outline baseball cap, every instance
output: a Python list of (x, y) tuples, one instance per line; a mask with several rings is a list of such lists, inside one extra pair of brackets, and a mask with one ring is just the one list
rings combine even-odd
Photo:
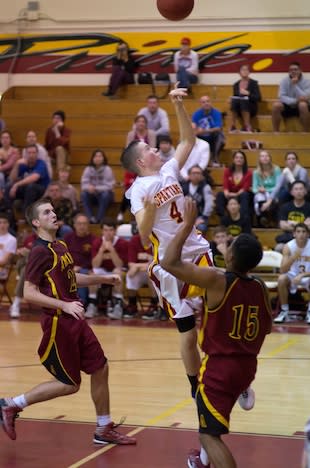
[(186, 37), (185, 37), (181, 39), (181, 44), (184, 45), (191, 45), (191, 41), (190, 38)]

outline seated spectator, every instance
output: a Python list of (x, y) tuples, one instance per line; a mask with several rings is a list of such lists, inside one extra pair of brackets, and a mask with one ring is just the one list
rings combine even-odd
[[(288, 293), (295, 294), (299, 285), (309, 290), (310, 282), (310, 249), (309, 230), (307, 225), (303, 223), (297, 223), (293, 229), (293, 239), (286, 244), (283, 249), (283, 256), (281, 266), (280, 268), (281, 274), (278, 279), (278, 291), (281, 308), (279, 314), (274, 320), (275, 323), (280, 323), (285, 322), (288, 318), (289, 312)], [(310, 303), (308, 303), (308, 308), (306, 316), (306, 323), (310, 324)]]
[(28, 259), (29, 254), (31, 249), (34, 242), (37, 238), (37, 233), (33, 232), (25, 237), (21, 246), (16, 250), (17, 259), (15, 267), (18, 275), (18, 278), (16, 282), (14, 297), (13, 302), (9, 310), (10, 317), (15, 319), (20, 317), (20, 309), (21, 303), (23, 296), (24, 285), (25, 279), (25, 270)]
[(292, 151), (290, 151), (286, 154), (285, 159), (286, 167), (283, 169), (281, 174), (273, 191), (271, 192), (267, 207), (274, 201), (278, 202), (280, 205), (291, 200), (292, 199), (291, 192), (291, 185), (296, 181), (300, 181), (304, 182), (307, 190), (309, 186), (309, 179), (308, 175), (307, 170), (298, 163), (298, 157), (296, 153)]
[(271, 194), (275, 188), (281, 175), (281, 169), (272, 163), (271, 155), (265, 149), (259, 153), (257, 168), (253, 171), (253, 183), (252, 190), (254, 194), (254, 208), (257, 219), (260, 226), (265, 227), (267, 226), (274, 211), (275, 206), (272, 205)]
[(147, 106), (142, 108), (138, 111), (137, 115), (143, 115), (146, 117), (148, 124), (148, 128), (155, 131), (157, 139), (161, 135), (166, 135), (170, 133), (170, 129), (169, 120), (167, 112), (163, 109), (159, 107), (159, 101), (158, 97), (154, 95), (150, 95), (147, 99)]
[(309, 105), (310, 99), (310, 80), (306, 79), (302, 73), (301, 67), (298, 62), (293, 62), (289, 65), (288, 76), (282, 79), (280, 83), (277, 101), (273, 103), (272, 112), (272, 116), (273, 132), (279, 132), (280, 128), (281, 118), (287, 118), (295, 116), (299, 117), (304, 132), (309, 132), (310, 128), (310, 120)]
[(156, 135), (154, 131), (148, 128), (148, 123), (146, 117), (143, 115), (137, 115), (134, 120), (134, 129), (128, 133), (126, 143), (127, 147), (131, 141), (137, 140), (142, 141), (148, 144), (152, 147), (156, 147)]
[(293, 239), (293, 234), (294, 228), (297, 224), (302, 223), (306, 224), (309, 230), (310, 226), (310, 203), (305, 201), (306, 193), (307, 193), (305, 183), (302, 181), (295, 181), (291, 186), (291, 195), (293, 200), (282, 205), (279, 212), (279, 228), (284, 232), (276, 237), (277, 246), (276, 246), (275, 250), (282, 252), (284, 245), (288, 242)]
[[(100, 223), (104, 217), (108, 208), (114, 202), (114, 188), (116, 181), (112, 170), (108, 163), (107, 157), (102, 149), (96, 149), (93, 152), (88, 166), (84, 169), (81, 180), (81, 199), (85, 213), (92, 224)], [(94, 212), (95, 206), (98, 206), (97, 213), (95, 216)]]
[(221, 218), (221, 224), (227, 228), (227, 232), (230, 240), (231, 241), (241, 233), (245, 233), (252, 234), (250, 218), (242, 213), (241, 208), (239, 201), (237, 197), (232, 197), (228, 200), (227, 207), (227, 214)]
[(224, 192), (218, 192), (216, 199), (216, 207), (217, 213), (220, 217), (224, 216), (226, 205), (230, 198), (234, 198), (237, 197), (241, 207), (241, 212), (243, 216), (250, 218), (251, 211), (250, 210), (251, 191), (252, 179), (252, 171), (248, 169), (246, 154), (243, 151), (239, 150), (234, 152), (232, 158), (233, 160), (231, 166), (224, 169), (223, 184)]
[(50, 181), (46, 164), (43, 160), (38, 160), (38, 150), (36, 145), (28, 145), (26, 148), (26, 159), (22, 158), (16, 162), (9, 176), (10, 184), (6, 190), (6, 196), (8, 200), (22, 200), (22, 212), (24, 213), (27, 207), (40, 198), (44, 193)]
[(184, 196), (189, 196), (196, 201), (197, 209), (197, 214), (198, 216), (195, 224), (198, 229), (204, 234), (206, 233), (208, 226), (208, 219), (211, 214), (213, 210), (214, 200), (214, 196), (212, 192), (212, 187), (208, 183), (205, 178), (202, 170), (199, 165), (194, 165), (189, 169), (188, 174), (188, 180), (181, 182), (181, 185), (183, 190)]
[(56, 164), (57, 170), (58, 170), (67, 164), (68, 156), (70, 152), (70, 144), (71, 130), (65, 126), (65, 120), (66, 116), (64, 111), (58, 110), (53, 113), (52, 118), (52, 125), (47, 129), (45, 137), (45, 146), (47, 150), (52, 161)]
[(9, 267), (11, 263), (16, 252), (17, 242), (16, 237), (15, 237), (9, 233), (9, 223), (7, 217), (3, 214), (0, 213), (0, 279), (6, 279), (8, 275), (9, 271)]
[(68, 198), (71, 202), (74, 210), (75, 212), (78, 208), (79, 201), (78, 200), (78, 193), (76, 189), (73, 185), (69, 183), (71, 168), (71, 167), (67, 165), (58, 170), (58, 179), (57, 181), (61, 191), (61, 194), (63, 198)]
[(55, 212), (57, 216), (57, 220), (59, 227), (57, 234), (57, 238), (63, 239), (66, 234), (72, 232), (73, 218), (74, 214), (74, 210), (70, 199), (63, 197), (58, 182), (55, 181), (50, 183), (46, 191), (46, 197), (50, 198), (52, 204)]
[(139, 234), (133, 235), (128, 244), (128, 270), (126, 274), (126, 285), (128, 296), (128, 305), (124, 312), (124, 318), (133, 318), (138, 314), (137, 301), (137, 293), (140, 288), (148, 283), (151, 293), (150, 304), (146, 313), (141, 317), (147, 320), (159, 318), (161, 310), (158, 303), (158, 297), (149, 280), (148, 272), (148, 268), (153, 258), (152, 254), (150, 250), (146, 251), (143, 246)]
[(191, 42), (190, 38), (185, 37), (181, 39), (181, 49), (174, 54), (174, 70), (176, 74), (176, 80), (178, 83), (178, 87), (190, 89), (191, 85), (198, 83), (198, 76), (199, 72), (198, 65), (198, 54), (191, 49)]
[(205, 174), (209, 162), (210, 152), (210, 147), (209, 143), (199, 138), (196, 138), (195, 144), (189, 156), (184, 165), (180, 171), (180, 175), (182, 180), (188, 180), (188, 172), (191, 167), (197, 164)]
[(134, 59), (132, 58), (128, 44), (125, 42), (121, 42), (117, 45), (116, 54), (112, 60), (112, 72), (110, 78), (109, 85), (107, 91), (103, 92), (102, 95), (107, 96), (111, 98), (115, 97), (117, 90), (123, 85), (130, 84), (134, 84), (134, 73), (136, 66)]
[(201, 108), (196, 111), (192, 116), (192, 124), (197, 137), (202, 139), (208, 142), (210, 146), (211, 160), (212, 165), (219, 166), (219, 158), (220, 152), (224, 146), (225, 140), (222, 130), (223, 125), (221, 112), (213, 107), (212, 106), (211, 99), (207, 96), (202, 96), (200, 99)]
[(160, 156), (162, 161), (166, 162), (169, 160), (173, 157), (174, 157), (175, 152), (175, 148), (173, 145), (171, 137), (168, 135), (160, 135), (158, 139), (157, 144)]
[(5, 192), (4, 190), (0, 188), (0, 212), (1, 214), (5, 214), (9, 222), (9, 230), (10, 234), (16, 236), (17, 229), (16, 220), (14, 213), (14, 208), (13, 210), (12, 204), (5, 196)]
[(138, 175), (129, 171), (125, 170), (124, 173), (124, 178), (122, 186), (123, 186), (124, 190), (121, 203), (120, 206), (120, 210), (116, 218), (118, 223), (120, 223), (123, 221), (125, 212), (128, 210), (130, 211), (130, 205), (131, 207), (130, 201), (125, 195), (126, 192), (130, 187), (137, 176)]
[(237, 129), (237, 120), (240, 119), (242, 124), (241, 131), (252, 132), (251, 119), (257, 115), (258, 107), (258, 102), (261, 101), (261, 95), (258, 83), (257, 81), (249, 77), (250, 73), (249, 65), (242, 64), (239, 71), (241, 79), (234, 83), (233, 88), (233, 95), (231, 99), (231, 105), (232, 119), (230, 131), (234, 133)]
[(229, 245), (229, 239), (226, 227), (221, 225), (215, 227), (213, 231), (212, 240), (210, 243), (210, 247), (212, 251), (213, 259), (213, 263), (216, 268), (226, 269), (225, 257), (227, 249)]
[[(95, 237), (90, 231), (89, 222), (88, 218), (83, 213), (79, 213), (74, 216), (73, 223), (74, 230), (64, 235), (64, 239), (73, 258), (74, 262), (74, 271), (80, 273), (87, 274), (92, 272), (92, 257), (91, 253), (92, 247)], [(78, 294), (85, 306), (88, 306), (88, 298), (89, 292), (88, 287), (78, 288)]]
[(11, 133), (7, 130), (3, 130), (0, 135), (0, 188), (4, 190), (9, 174), (16, 162), (20, 157), (19, 149), (15, 147), (12, 142), (12, 138)]
[[(53, 171), (50, 157), (49, 156), (47, 151), (44, 146), (37, 142), (37, 135), (35, 131), (31, 130), (29, 130), (26, 135), (26, 145), (35, 145), (37, 146), (38, 154), (38, 159), (40, 159), (44, 161), (47, 167), (48, 173), (51, 180), (52, 180), (53, 176)], [(22, 158), (26, 159), (26, 149), (25, 147), (22, 151)]]
[[(127, 267), (128, 259), (128, 242), (125, 240), (116, 236), (116, 223), (113, 219), (105, 218), (102, 223), (102, 237), (94, 239), (92, 246), (92, 265), (94, 274), (109, 275), (112, 273), (121, 276), (123, 268)], [(112, 319), (121, 319), (123, 315), (124, 303), (124, 298), (123, 283), (113, 286), (112, 292), (113, 308), (107, 311), (108, 317)], [(98, 314), (97, 301), (97, 288), (93, 286), (89, 288), (89, 303), (85, 315), (86, 318), (92, 318)]]

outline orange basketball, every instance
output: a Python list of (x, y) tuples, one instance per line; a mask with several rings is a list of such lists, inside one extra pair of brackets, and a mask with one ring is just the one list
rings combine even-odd
[(191, 12), (194, 6), (194, 0), (157, 0), (157, 7), (161, 15), (167, 19), (173, 21), (178, 21), (182, 20), (188, 16)]

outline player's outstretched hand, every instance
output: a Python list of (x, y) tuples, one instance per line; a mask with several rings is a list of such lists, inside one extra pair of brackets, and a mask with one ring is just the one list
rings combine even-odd
[(62, 310), (66, 313), (72, 316), (77, 320), (84, 319), (84, 308), (83, 304), (79, 301), (73, 301), (71, 302), (63, 302), (63, 305)]
[(195, 223), (197, 216), (197, 209), (196, 202), (190, 197), (185, 197), (184, 206), (184, 216), (183, 214), (184, 221), (184, 225), (185, 225), (189, 227), (193, 227)]
[(113, 285), (117, 285), (121, 284), (121, 278), (119, 275), (115, 274), (111, 275), (103, 276), (102, 279), (102, 283), (105, 284)]
[(178, 81), (175, 85), (175, 88), (169, 92), (169, 95), (172, 102), (182, 101), (182, 98), (187, 96), (187, 88), (179, 88), (177, 87), (179, 83)]

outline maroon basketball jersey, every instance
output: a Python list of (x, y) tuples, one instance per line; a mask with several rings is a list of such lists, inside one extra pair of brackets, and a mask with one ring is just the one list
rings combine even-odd
[(200, 345), (202, 350), (209, 356), (230, 356), (237, 355), (241, 357), (256, 357), (260, 350), (266, 335), (271, 329), (271, 311), (269, 301), (264, 287), (262, 283), (258, 278), (252, 277), (240, 277), (235, 274), (230, 272), (226, 272), (227, 289), (224, 297), (218, 307), (212, 310), (206, 310), (202, 323), (202, 328), (200, 334)]
[[(26, 269), (26, 273), (25, 280), (34, 284), (39, 288), (40, 292), (50, 297), (56, 298), (65, 301), (69, 301), (78, 300), (76, 278), (74, 270), (74, 262), (65, 242), (58, 240), (53, 242), (49, 242), (39, 238), (35, 243), (30, 253)], [(43, 310), (49, 314), (61, 313), (60, 310), (45, 308)]]

